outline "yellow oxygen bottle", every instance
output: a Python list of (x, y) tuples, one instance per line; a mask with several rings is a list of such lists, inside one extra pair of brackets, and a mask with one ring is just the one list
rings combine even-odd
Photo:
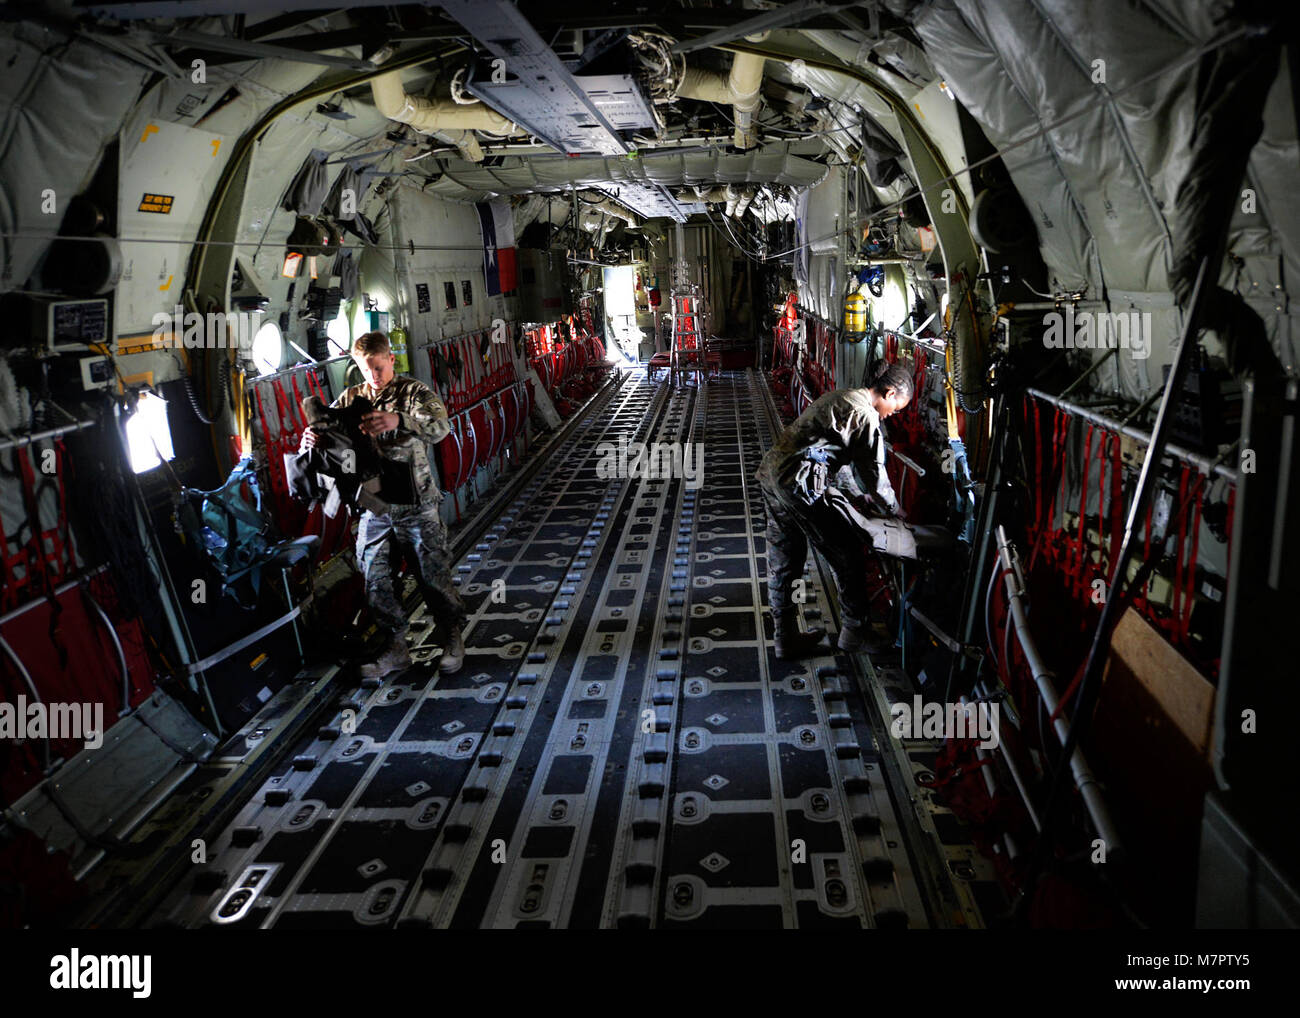
[(847, 336), (860, 336), (866, 332), (866, 299), (861, 293), (854, 291), (845, 298), (844, 307), (844, 330)]

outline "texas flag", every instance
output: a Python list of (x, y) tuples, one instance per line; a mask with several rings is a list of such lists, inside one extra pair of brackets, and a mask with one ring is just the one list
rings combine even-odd
[(488, 202), (476, 203), (481, 227), (484, 249), (484, 264), (487, 295), (496, 295), (516, 289), (517, 283), (516, 255), (514, 229), (510, 203), (505, 200), (499, 199)]

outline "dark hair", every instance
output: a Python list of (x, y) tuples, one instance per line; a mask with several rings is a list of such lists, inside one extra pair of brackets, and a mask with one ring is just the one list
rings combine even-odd
[(902, 364), (882, 364), (867, 387), (882, 395), (889, 389), (894, 389), (897, 395), (908, 401), (912, 399), (914, 392), (914, 385), (912, 375)]

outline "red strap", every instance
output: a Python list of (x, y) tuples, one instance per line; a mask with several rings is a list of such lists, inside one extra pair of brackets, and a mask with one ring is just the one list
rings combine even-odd
[(65, 476), (64, 467), (67, 457), (63, 439), (59, 437), (54, 440), (56, 455), (56, 469), (59, 480), (58, 489), (59, 508), (58, 517), (58, 526), (62, 532), (62, 544), (66, 553), (60, 573), (60, 582), (75, 569), (75, 550), (66, 505), (67, 489), (63, 479)]
[(329, 402), (320, 379), (318, 369), (311, 369), (307, 374), (308, 383), (311, 389), (312, 393), (325, 402)]
[[(1180, 620), (1183, 609), (1181, 604), (1184, 590), (1184, 556), (1187, 514), (1183, 511), (1179, 513), (1178, 543), (1175, 558), (1175, 574), (1171, 596), (1171, 614), (1166, 627), (1171, 634), (1176, 634), (1180, 628)], [(1179, 505), (1185, 508), (1189, 494), (1190, 467), (1184, 463), (1181, 469), (1179, 488)]]
[[(8, 555), (8, 539), (0, 526), (0, 536), (3, 540), (5, 579), (3, 599), (6, 606), (16, 606), (20, 601), (19, 592), (34, 584), (35, 577), (43, 574), (42, 561), (36, 552), (37, 544), (37, 505), (34, 493), (27, 483), (27, 476), (30, 472), (30, 465), (27, 461), (25, 449), (20, 447), (15, 450), (15, 460), (20, 470), (20, 482), (23, 486), (24, 504), (29, 518), (28, 524), (32, 531), (26, 542), (20, 543), (14, 555)], [(17, 573), (16, 566), (22, 566), (21, 578)]]
[(276, 434), (272, 436), (269, 426), (269, 419), (266, 413), (260, 385), (254, 385), (254, 393), (258, 406), (258, 415), (262, 425), (264, 444), (266, 450), (268, 474), (272, 492), (279, 507), (281, 498), (287, 495), (287, 481), (283, 474), (282, 447), (283, 426), (278, 421)]
[[(1143, 561), (1150, 559), (1152, 536), (1154, 500), (1150, 500), (1146, 511), (1144, 535), (1144, 548)], [(1134, 596), (1134, 605), (1146, 615), (1149, 610), (1149, 604), (1147, 594), (1147, 586), (1145, 582)]]
[(1088, 596), (1092, 592), (1086, 588), (1087, 558), (1086, 508), (1091, 456), (1093, 426), (1090, 422), (1086, 431), (1082, 462), (1082, 475), (1080, 481), (1080, 500), (1079, 504), (1077, 534), (1073, 544), (1069, 573), (1072, 579), (1075, 592), (1078, 596)]
[(280, 426), (280, 432), (278, 438), (282, 447), (287, 446), (297, 429), (297, 419), (291, 405), (291, 401), (283, 386), (281, 378), (274, 378), (271, 383), (277, 406), (278, 422)]
[(954, 767), (945, 775), (941, 777), (937, 776), (930, 778), (916, 778), (917, 784), (927, 788), (936, 789), (941, 788), (983, 767), (990, 765), (993, 761), (993, 757), (986, 757), (982, 759), (976, 759)]
[(34, 566), (29, 577), (29, 585), (32, 578), (39, 575), (45, 587), (49, 589), (61, 582), (68, 573), (67, 557), (71, 555), (70, 535), (66, 548), (62, 531), (66, 529), (66, 509), (62, 479), (62, 442), (54, 444), (56, 485), (58, 496), (58, 517), (54, 527), (41, 530), (39, 515), (40, 505), (34, 471), (25, 447), (17, 449), (17, 457), (31, 506), (32, 554), (29, 558), (29, 564)]
[(1086, 668), (1086, 661), (1081, 661), (1069, 685), (1060, 697), (1057, 705), (1051, 713), (1049, 719), (1049, 723), (1053, 723), (1060, 718), (1080, 685)]
[(1097, 572), (1104, 579), (1110, 575), (1107, 569), (1107, 547), (1105, 523), (1108, 509), (1105, 477), (1108, 460), (1107, 452), (1110, 433), (1102, 428), (1099, 432), (1099, 438), (1097, 451), (1098, 471), (1098, 523), (1097, 527), (1098, 545)]
[(257, 403), (258, 409), (257, 415), (262, 428), (264, 443), (269, 449), (271, 443), (271, 439), (267, 425), (264, 407), (261, 394), (261, 387), (255, 384), (253, 387), (253, 393)]
[(476, 400), (481, 397), (483, 386), (482, 362), (477, 350), (473, 335), (467, 335), (463, 340), (466, 353), (466, 359), (471, 369), (471, 376), (474, 380), (470, 394), (472, 399)]
[[(451, 394), (452, 410), (459, 411), (465, 405), (470, 367), (461, 360), (460, 371), (453, 375), (451, 386)], [(455, 340), (444, 343), (444, 349), (448, 350), (455, 347), (459, 359), (459, 347)]]
[(26, 563), (26, 546), (20, 546), (16, 554), (10, 555), (8, 551), (9, 541), (3, 526), (3, 517), (0, 515), (0, 565), (3, 569), (3, 585), (0, 589), (0, 609), (5, 611), (16, 605), (18, 588), (20, 582), (15, 566)]
[(1199, 548), (1199, 534), (1202, 511), (1202, 499), (1207, 479), (1205, 474), (1199, 474), (1190, 492), (1192, 515), (1190, 526), (1191, 548), (1187, 558), (1184, 593), (1179, 621), (1178, 638), (1185, 644), (1190, 631), (1190, 624), (1195, 595), (1196, 567)]
[(1042, 458), (1043, 442), (1041, 428), (1040, 403), (1036, 400), (1026, 396), (1026, 420), (1028, 416), (1028, 408), (1033, 407), (1033, 427), (1032, 431), (1035, 463), (1034, 471), (1036, 508), (1035, 517), (1035, 542), (1044, 529), (1045, 487)]
[(298, 383), (298, 375), (296, 374), (290, 377), (294, 394), (294, 398), (291, 408), (291, 416), (295, 423), (294, 430), (297, 434), (297, 437), (301, 437), (301, 432), (306, 429), (307, 424), (305, 413), (302, 408), (302, 398)]
[[(1056, 486), (1053, 488), (1047, 526), (1055, 535), (1055, 523), (1057, 512), (1057, 499), (1064, 489), (1065, 481), (1064, 461), (1066, 440), (1070, 425), (1069, 415), (1063, 410), (1058, 408), (1055, 415), (1053, 437), (1053, 467), (1061, 466)], [(1058, 557), (1058, 550), (1054, 540), (1047, 545), (1051, 560), (1055, 561)], [(1068, 543), (1068, 534), (1065, 539)]]
[(1116, 433), (1111, 436), (1112, 465), (1111, 480), (1111, 520), (1108, 563), (1108, 572), (1113, 570), (1123, 540), (1124, 508), (1122, 443), (1120, 434)]

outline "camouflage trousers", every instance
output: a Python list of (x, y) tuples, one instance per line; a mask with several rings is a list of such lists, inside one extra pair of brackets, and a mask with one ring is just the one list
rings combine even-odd
[(397, 553), (404, 553), (410, 566), (414, 568), (430, 614), (443, 632), (464, 625), (466, 614), (464, 604), (452, 580), (452, 564), (445, 525), (440, 518), (436, 504), (401, 509), (394, 506), (387, 514), (379, 515), (366, 511), (359, 522), (356, 549), (357, 563), (364, 575), (367, 601), (379, 627), (395, 634), (404, 634), (408, 627), (408, 619), (395, 588), (394, 575), (399, 561)]
[(866, 547), (870, 544), (870, 537), (855, 520), (863, 519), (839, 488), (830, 486), (810, 505), (791, 493), (783, 492), (763, 473), (759, 476), (767, 507), (766, 535), (769, 603), (774, 614), (792, 608), (791, 586), (802, 577), (810, 541), (830, 565), (839, 594), (839, 605), (843, 625), (856, 628), (870, 624), (870, 592), (868, 588)]

